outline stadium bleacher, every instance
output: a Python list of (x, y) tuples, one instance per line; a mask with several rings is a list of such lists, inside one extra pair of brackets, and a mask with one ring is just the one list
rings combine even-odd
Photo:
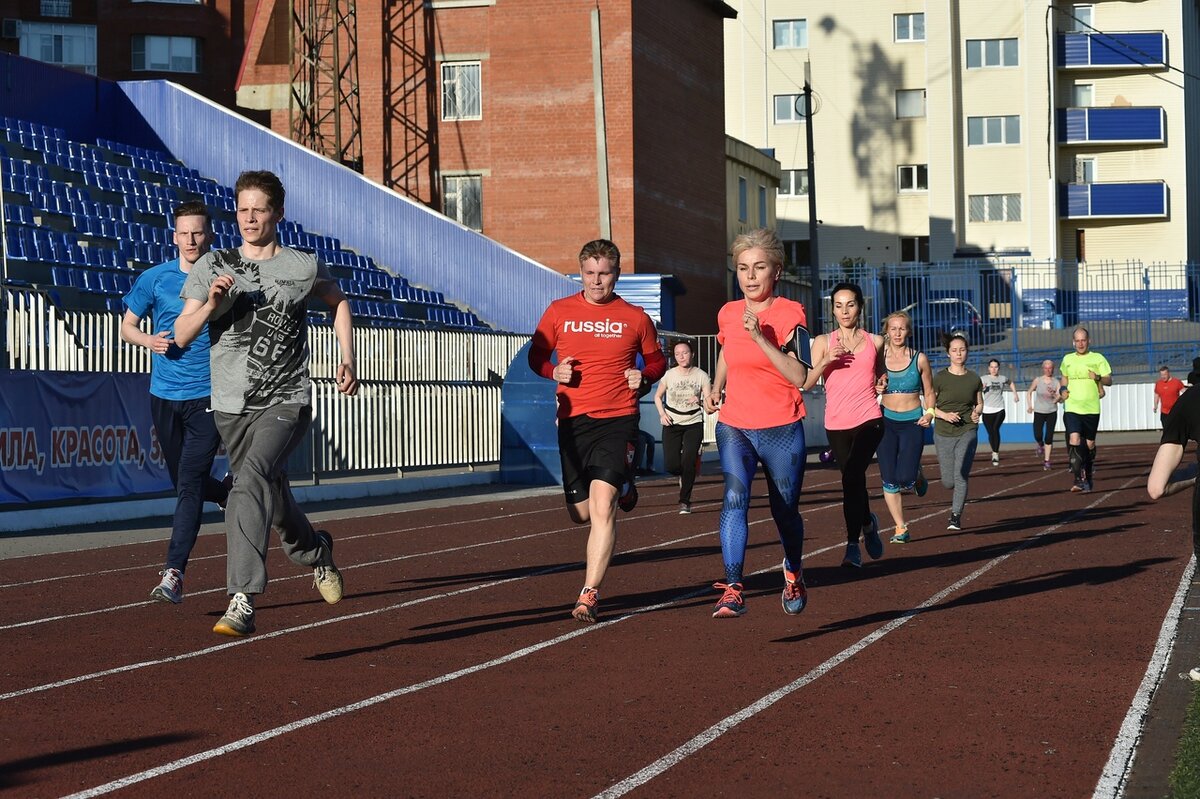
[[(173, 209), (181, 202), (200, 199), (212, 213), (215, 249), (239, 246), (233, 189), (205, 177), (165, 153), (100, 138), (94, 144), (69, 140), (62, 129), (0, 116), (0, 169), (9, 283), (43, 290), (54, 304), (64, 309), (123, 311), (122, 300), (139, 271), (177, 256), (173, 241)], [(338, 280), (359, 323), (379, 327), (490, 330), (475, 314), (447, 301), (443, 293), (412, 285), (407, 279), (379, 266), (372, 257), (344, 247), (338, 239), (311, 232), (294, 220), (284, 219), (277, 228), (280, 244), (316, 254)], [(331, 318), (318, 303), (308, 317), (312, 324), (331, 324)]]

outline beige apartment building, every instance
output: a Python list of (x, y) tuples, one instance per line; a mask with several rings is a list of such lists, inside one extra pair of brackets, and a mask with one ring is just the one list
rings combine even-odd
[[(1200, 23), (1196, 3), (1186, 0), (1031, 4), (1014, 0), (951, 0), (945, 3), (811, 0), (729, 0), (738, 16), (725, 22), (726, 133), (775, 154), (782, 170), (776, 209), (780, 231), (796, 264), (809, 262), (809, 183), (815, 184), (819, 256), (823, 265), (853, 258), (873, 264), (991, 259), (1007, 260), (1174, 263), (1200, 259), (1200, 193), (1188, 192), (1200, 174)], [(803, 93), (806, 63), (811, 71), (815, 180), (808, 175)]]

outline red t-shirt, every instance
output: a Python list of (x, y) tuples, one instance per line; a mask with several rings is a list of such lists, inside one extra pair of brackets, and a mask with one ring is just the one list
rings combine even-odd
[(552, 379), (553, 367), (549, 355), (556, 350), (560, 359), (573, 356), (575, 375), (570, 384), (557, 384), (558, 419), (586, 415), (598, 418), (612, 418), (636, 413), (638, 393), (630, 389), (624, 371), (636, 367), (637, 354), (641, 354), (644, 360), (643, 377), (650, 383), (656, 382), (666, 371), (666, 360), (659, 346), (654, 323), (641, 307), (632, 305), (618, 296), (603, 305), (590, 304), (580, 293), (552, 302), (543, 315), (534, 333), (528, 357), (529, 366), (536, 374)]
[(1164, 414), (1169, 414), (1174, 406), (1176, 401), (1181, 393), (1185, 390), (1185, 386), (1183, 382), (1177, 378), (1172, 377), (1165, 381), (1159, 380), (1155, 382), (1154, 390), (1160, 400), (1160, 413)]
[[(724, 304), (718, 313), (718, 341), (721, 345), (726, 367), (725, 400), (720, 409), (719, 419), (723, 423), (743, 429), (761, 429), (789, 424), (804, 418), (806, 413), (801, 393), (797, 387), (784, 377), (743, 327), (744, 299)], [(760, 329), (764, 338), (777, 348), (790, 338), (796, 326), (807, 324), (803, 304), (781, 297), (775, 297), (767, 309), (758, 313)]]

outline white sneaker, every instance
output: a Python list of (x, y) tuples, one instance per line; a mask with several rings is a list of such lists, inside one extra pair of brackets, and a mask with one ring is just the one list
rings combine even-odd
[(339, 571), (333, 563), (332, 555), (333, 551), (333, 543), (332, 536), (326, 531), (318, 531), (317, 536), (329, 553), (329, 565), (320, 565), (314, 568), (314, 585), (327, 603), (334, 604), (343, 599), (343, 581)]
[(999, 454), (993, 452), (991, 461), (993, 466), (998, 466), (1000, 462)]
[(158, 601), (178, 604), (182, 602), (183, 596), (182, 581), (184, 576), (178, 569), (169, 568), (159, 572), (162, 578), (160, 582), (151, 592), (151, 598)]
[(226, 614), (214, 625), (213, 632), (223, 635), (234, 637), (241, 637), (255, 632), (253, 600), (252, 596), (242, 593), (235, 593), (231, 598)]
[(1200, 667), (1190, 669), (1189, 678), (1193, 681), (1200, 682)]

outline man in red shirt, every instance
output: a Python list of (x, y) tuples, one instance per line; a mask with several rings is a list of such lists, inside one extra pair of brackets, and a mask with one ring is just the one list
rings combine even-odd
[[(556, 382), (558, 438), (564, 491), (570, 518), (578, 524), (590, 522), (584, 587), (571, 614), (578, 620), (589, 624), (597, 619), (598, 592), (615, 547), (616, 507), (629, 512), (638, 500), (631, 469), (638, 428), (638, 399), (666, 372), (666, 360), (660, 348), (654, 323), (640, 307), (631, 305), (614, 293), (620, 270), (620, 252), (612, 242), (601, 239), (586, 243), (579, 254), (583, 291), (551, 303), (536, 326), (527, 360), (533, 372)], [(635, 368), (639, 352), (646, 366), (642, 371)], [(551, 363), (551, 353), (558, 352), (557, 366)]]
[(1166, 418), (1170, 413), (1178, 398), (1186, 388), (1183, 382), (1176, 378), (1171, 377), (1169, 369), (1165, 364), (1159, 367), (1160, 379), (1154, 384), (1154, 411), (1160, 413), (1160, 420), (1165, 428)]

